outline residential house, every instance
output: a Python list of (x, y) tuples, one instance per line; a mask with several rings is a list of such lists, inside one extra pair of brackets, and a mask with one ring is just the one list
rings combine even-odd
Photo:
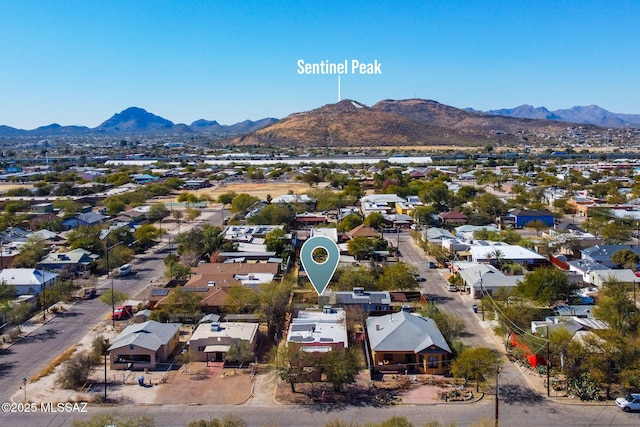
[(389, 291), (366, 291), (361, 287), (356, 287), (351, 291), (328, 291), (324, 294), (329, 298), (330, 304), (342, 307), (343, 309), (352, 308), (356, 308), (360, 309), (365, 313), (385, 313), (391, 311), (391, 299)]
[(586, 259), (580, 259), (578, 260), (574, 260), (566, 261), (569, 267), (569, 271), (577, 274), (581, 277), (583, 282), (590, 284), (591, 276), (592, 271), (600, 271), (605, 274), (613, 269), (597, 262)]
[(547, 258), (531, 250), (518, 245), (510, 245), (500, 242), (495, 242), (479, 240), (469, 241), (469, 247), (464, 251), (458, 253), (459, 259), (480, 263), (484, 263), (488, 264), (492, 263), (496, 264), (505, 261), (517, 263), (530, 270), (542, 266), (549, 266), (550, 262)]
[(63, 230), (68, 230), (80, 227), (81, 226), (87, 226), (98, 225), (104, 223), (108, 218), (108, 217), (95, 212), (89, 212), (85, 213), (82, 213), (72, 218), (68, 218), (62, 222), (62, 226)]
[(589, 283), (601, 290), (609, 280), (614, 280), (623, 283), (629, 284), (629, 289), (636, 286), (637, 283), (640, 283), (640, 278), (635, 274), (633, 270), (627, 269), (612, 269), (607, 271), (603, 270), (594, 270), (589, 272)]
[(536, 220), (541, 222), (547, 226), (552, 227), (555, 222), (555, 217), (552, 213), (547, 210), (535, 210), (515, 209), (507, 214), (507, 217), (512, 217), (514, 220), (515, 227), (518, 228), (526, 227), (529, 223)]
[(66, 252), (53, 252), (44, 257), (36, 266), (41, 269), (60, 273), (64, 272), (65, 277), (75, 274), (82, 274), (91, 270), (91, 266), (99, 257), (99, 256), (81, 248), (79, 248)]
[(433, 227), (429, 227), (424, 233), (423, 238), (429, 242), (429, 243), (438, 245), (442, 245), (443, 240), (451, 239), (455, 239), (456, 236), (454, 235), (448, 230), (441, 228)]
[(295, 222), (298, 226), (303, 227), (311, 227), (316, 226), (322, 224), (326, 224), (328, 221), (327, 215), (317, 214), (312, 213), (308, 212), (303, 212), (305, 213), (297, 214), (295, 218)]
[(452, 270), (460, 275), (465, 285), (465, 291), (471, 294), (474, 299), (482, 298), (483, 295), (493, 295), (500, 289), (514, 290), (518, 283), (525, 276), (507, 276), (493, 266), (488, 264), (481, 264), (473, 262), (455, 261), (452, 264)]
[(362, 224), (347, 232), (348, 236), (352, 239), (356, 237), (367, 237), (371, 238), (376, 237), (380, 237), (380, 233), (374, 229), (363, 224)]
[(346, 315), (344, 310), (340, 308), (323, 307), (322, 311), (309, 309), (299, 311), (297, 317), (293, 318), (289, 326), (287, 336), (287, 345), (302, 351), (309, 352), (327, 352), (333, 349), (342, 349), (348, 347), (348, 337), (346, 323)]
[(110, 368), (114, 370), (138, 370), (146, 368), (151, 369), (156, 369), (159, 363), (167, 361), (179, 343), (181, 323), (162, 323), (150, 320), (142, 323), (135, 323), (126, 327), (109, 346)]
[(223, 362), (231, 346), (242, 341), (249, 343), (253, 350), (257, 341), (259, 323), (237, 322), (215, 322), (202, 322), (197, 326), (187, 344), (189, 349), (189, 353), (193, 356), (195, 361), (218, 362)]
[(476, 231), (481, 232), (495, 232), (495, 233), (499, 232), (499, 229), (493, 225), (484, 225), (480, 226), (468, 225), (463, 225), (455, 228), (454, 230), (457, 237), (468, 240), (472, 240), (475, 238), (474, 234)]
[(405, 311), (377, 317), (369, 317), (366, 322), (373, 372), (417, 372), (429, 374), (442, 374), (447, 373), (452, 352), (445, 339), (433, 320)]
[(16, 295), (38, 295), (47, 288), (56, 283), (57, 279), (59, 275), (51, 272), (32, 268), (6, 268), (0, 271), (0, 283), (4, 282), (8, 285), (13, 287)]
[(465, 214), (455, 211), (444, 212), (439, 214), (438, 216), (440, 220), (443, 225), (452, 225), (465, 224), (468, 222), (468, 218)]
[(611, 256), (617, 252), (626, 249), (628, 249), (640, 256), (640, 247), (633, 245), (613, 244), (608, 245), (598, 245), (586, 248), (581, 251), (582, 257), (580, 258), (599, 263), (608, 267), (613, 268), (619, 265), (611, 260)]

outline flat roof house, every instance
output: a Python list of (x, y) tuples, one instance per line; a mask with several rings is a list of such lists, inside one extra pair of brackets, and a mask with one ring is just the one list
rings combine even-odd
[(348, 347), (348, 336), (346, 324), (346, 315), (344, 310), (340, 308), (334, 308), (326, 307), (321, 310), (303, 310), (299, 312), (297, 317), (292, 319), (289, 328), (287, 338), (287, 345), (306, 352), (327, 352), (333, 349), (340, 349)]
[(240, 322), (203, 322), (198, 325), (188, 343), (189, 351), (196, 361), (204, 361), (223, 362), (231, 346), (241, 341), (250, 342), (252, 349), (257, 341), (258, 323)]

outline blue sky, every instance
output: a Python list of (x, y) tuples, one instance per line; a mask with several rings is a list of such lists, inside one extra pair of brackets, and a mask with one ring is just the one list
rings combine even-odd
[(454, 107), (487, 110), (527, 104), (555, 109), (594, 104), (615, 112), (640, 114), (640, 31), (640, 3), (635, 0), (611, 1), (433, 1), (411, 2), (373, 1), (180, 1), (4, 0), (0, 9), (0, 124), (25, 129), (51, 124), (95, 126), (126, 107), (137, 106), (180, 124), (203, 118), (229, 124), (248, 119), (279, 117), (337, 102), (337, 75), (298, 75), (296, 62), (301, 59), (307, 62), (358, 60), (365, 62), (379, 60), (382, 75), (341, 75), (341, 96), (371, 105), (382, 99), (428, 98)]

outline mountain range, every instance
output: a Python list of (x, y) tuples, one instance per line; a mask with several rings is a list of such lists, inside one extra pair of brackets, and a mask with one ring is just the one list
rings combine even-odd
[(60, 136), (64, 135), (71, 136), (75, 135), (80, 136), (94, 134), (159, 134), (174, 133), (178, 134), (195, 133), (204, 133), (223, 137), (251, 132), (278, 121), (273, 118), (267, 118), (255, 121), (246, 120), (232, 125), (222, 125), (215, 121), (210, 121), (202, 119), (195, 121), (190, 125), (182, 124), (175, 124), (171, 121), (151, 113), (142, 108), (130, 107), (120, 112), (115, 114), (95, 128), (91, 128), (83, 126), (62, 126), (58, 124), (53, 124), (36, 128), (32, 130), (23, 130), (1, 125), (0, 130), (0, 137), (41, 136)]
[(567, 109), (560, 109), (551, 111), (544, 107), (535, 107), (526, 104), (510, 109), (503, 109), (484, 111), (480, 111), (469, 108), (465, 109), (466, 111), (475, 112), (491, 115), (496, 115), (519, 118), (550, 120), (583, 124), (589, 124), (601, 127), (640, 127), (640, 114), (623, 114), (610, 112), (596, 105), (582, 106), (577, 106)]
[(510, 109), (483, 111), (456, 108), (433, 101), (421, 99), (383, 100), (370, 107), (353, 100), (344, 100), (309, 111), (292, 114), (282, 119), (267, 118), (255, 121), (246, 120), (232, 125), (222, 125), (215, 121), (199, 119), (189, 125), (178, 124), (137, 107), (130, 107), (114, 115), (96, 127), (48, 125), (31, 130), (23, 130), (0, 125), (0, 137), (13, 138), (36, 136), (133, 135), (173, 134), (178, 135), (203, 134), (227, 139), (234, 144), (260, 144), (283, 145), (299, 144), (321, 146), (420, 145), (454, 145), (458, 144), (508, 142), (527, 140), (526, 135), (556, 135), (567, 130), (566, 121), (588, 127), (640, 127), (640, 115), (611, 113), (595, 105), (552, 111), (545, 108), (525, 105)]
[[(520, 143), (531, 135), (560, 135), (566, 132), (567, 124), (555, 121), (516, 118), (468, 111), (444, 105), (434, 101), (419, 99), (402, 100), (383, 100), (370, 107), (353, 100), (344, 100), (306, 112), (292, 114), (267, 127), (231, 139), (231, 143), (238, 145), (250, 144), (280, 146), (352, 146), (365, 147), (390, 145), (394, 146), (439, 145), (456, 146), (501, 143)], [(594, 125), (584, 127), (597, 129)]]

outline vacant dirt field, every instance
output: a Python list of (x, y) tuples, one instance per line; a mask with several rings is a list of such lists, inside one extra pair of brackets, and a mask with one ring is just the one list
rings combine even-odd
[[(278, 196), (288, 194), (291, 190), (296, 194), (304, 194), (311, 190), (308, 184), (300, 182), (281, 182), (266, 181), (262, 182), (249, 182), (226, 184), (219, 186), (197, 190), (198, 196), (205, 194), (209, 194), (214, 200), (220, 195), (232, 191), (239, 194), (243, 192), (264, 200), (268, 194), (273, 198)], [(325, 182), (318, 187), (326, 186)]]
[(1, 183), (0, 186), (0, 192), (6, 191), (10, 189), (19, 188), (31, 188), (34, 186), (29, 184), (8, 183)]

